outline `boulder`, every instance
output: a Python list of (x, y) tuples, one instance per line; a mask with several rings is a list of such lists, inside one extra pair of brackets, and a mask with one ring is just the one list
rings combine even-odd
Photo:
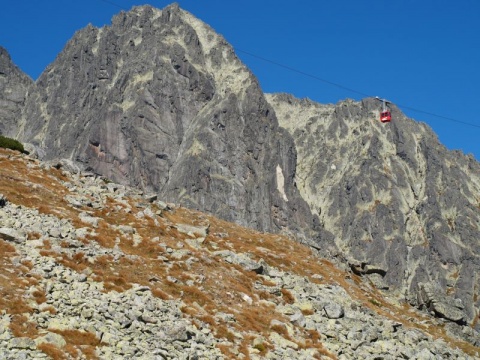
[(344, 315), (344, 311), (343, 307), (339, 304), (334, 302), (327, 302), (323, 307), (325, 314), (329, 319), (338, 319), (343, 317)]
[(19, 231), (11, 228), (7, 228), (3, 227), (1, 228), (0, 229), (0, 238), (9, 241), (17, 243), (22, 243), (26, 241), (26, 236)]
[(464, 324), (466, 316), (463, 310), (463, 305), (451, 297), (446, 295), (442, 295), (435, 287), (433, 284), (427, 283), (420, 283), (418, 287), (418, 303), (419, 307), (425, 307), (429, 310), (434, 312), (435, 315), (460, 324)]
[(7, 201), (6, 197), (2, 194), (0, 192), (0, 208), (4, 207), (7, 203)]

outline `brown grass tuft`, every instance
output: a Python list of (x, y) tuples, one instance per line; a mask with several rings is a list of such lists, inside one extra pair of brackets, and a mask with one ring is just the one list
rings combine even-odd
[(28, 321), (28, 319), (26, 316), (17, 314), (12, 316), (12, 318), (9, 327), (15, 337), (21, 337), (36, 338), (38, 335), (37, 324)]
[(202, 315), (204, 316), (199, 316), (198, 318), (205, 323), (206, 323), (212, 327), (215, 327), (216, 325), (216, 321), (213, 316), (209, 315)]
[(74, 330), (66, 329), (68, 330), (47, 329), (51, 332), (57, 333), (63, 337), (68, 344), (79, 346), (92, 346), (94, 347), (102, 345), (100, 341), (95, 334), (86, 331)]
[(288, 332), (288, 330), (286, 326), (284, 325), (276, 324), (271, 326), (271, 330), (276, 332), (280, 335), (286, 339), (291, 340), (291, 338)]
[(37, 349), (43, 352), (49, 356), (52, 360), (68, 360), (68, 356), (61, 350), (52, 344), (48, 343), (42, 343), (37, 346)]
[(314, 314), (316, 312), (312, 309), (305, 309), (301, 310), (302, 314), (306, 316), (309, 316)]
[(41, 234), (37, 232), (31, 232), (27, 234), (27, 239), (30, 240), (37, 240), (41, 238)]
[(165, 292), (158, 288), (155, 288), (151, 289), (152, 293), (154, 296), (159, 298), (163, 300), (169, 300), (171, 299), (170, 295), (169, 295)]
[(285, 288), (282, 288), (281, 290), (282, 296), (284, 300), (287, 304), (291, 304), (295, 303), (295, 298), (289, 290)]
[(41, 304), (47, 301), (46, 294), (44, 291), (40, 290), (35, 290), (32, 294), (35, 299), (35, 300), (37, 304)]
[(190, 303), (190, 304), (195, 302), (202, 306), (204, 306), (212, 302), (212, 299), (203, 291), (194, 286), (181, 286), (181, 290), (183, 291), (183, 295), (182, 298), (185, 302)]
[(230, 331), (228, 329), (225, 325), (220, 325), (216, 327), (216, 329), (215, 336), (218, 338), (223, 338), (233, 343), (235, 340), (235, 335)]

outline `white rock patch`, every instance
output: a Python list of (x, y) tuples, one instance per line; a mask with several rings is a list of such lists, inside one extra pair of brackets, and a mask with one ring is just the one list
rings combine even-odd
[(278, 190), (281, 194), (284, 200), (288, 202), (288, 199), (285, 192), (285, 185), (284, 187), (285, 181), (282, 168), (281, 169), (280, 165), (277, 165), (276, 171), (277, 179), (277, 188)]

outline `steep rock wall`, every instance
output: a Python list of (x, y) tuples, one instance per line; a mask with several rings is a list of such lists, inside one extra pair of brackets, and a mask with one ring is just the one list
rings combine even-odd
[(466, 156), (458, 151), (449, 151), (441, 144), (428, 126), (405, 117), (395, 106), (392, 110), (393, 122), (382, 124), (379, 120), (379, 102), (374, 99), (366, 99), (361, 102), (347, 100), (334, 105), (321, 105), (308, 100), (299, 100), (290, 95), (276, 94), (267, 97), (275, 110), (280, 122), (294, 137), (298, 153), (296, 181), (301, 194), (325, 227), (334, 234), (337, 246), (348, 256), (353, 269), (369, 276), (382, 287), (386, 285), (419, 306), (424, 305), (416, 298), (421, 283), (431, 283), (445, 298), (441, 301), (453, 303), (452, 314), (457, 306), (466, 313), (465, 320), (473, 321), (478, 315), (479, 301), (480, 240), (480, 164), (471, 156)]
[(294, 186), (296, 155), (293, 140), (287, 132), (281, 129), (255, 78), (236, 56), (231, 46), (208, 26), (174, 4), (162, 10), (147, 6), (137, 7), (113, 17), (112, 25), (100, 29), (90, 26), (76, 33), (56, 59), (39, 78), (35, 93), (28, 98), (18, 138), (42, 148), (46, 154), (46, 159), (67, 158), (80, 162), (86, 168), (120, 183), (139, 187), (149, 192), (157, 192), (165, 199), (214, 213), (226, 219), (261, 230), (305, 232), (305, 239), (331, 239), (331, 235), (322, 231)]
[(33, 85), (33, 81), (25, 74), (12, 62), (11, 58), (6, 49), (0, 46), (0, 133), (8, 137), (12, 137), (16, 135), (18, 123), (20, 119), (21, 113), (29, 88)]

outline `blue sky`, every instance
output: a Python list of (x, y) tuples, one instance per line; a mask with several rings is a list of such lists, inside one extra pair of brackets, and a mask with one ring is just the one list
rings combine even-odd
[[(428, 123), (438, 135), (441, 142), (451, 149), (460, 149), (480, 159), (480, 119), (477, 109), (480, 97), (480, 0), (299, 0), (295, 1), (263, 0), (178, 0), (179, 5), (207, 23), (231, 43), (244, 63), (254, 72), (265, 92), (287, 92), (299, 97), (306, 97), (322, 103), (335, 103), (345, 98), (362, 99), (360, 93), (389, 99), (400, 107), (409, 117)], [(17, 65), (34, 79), (51, 63), (76, 31), (90, 23), (96, 26), (108, 25), (112, 16), (123, 9), (129, 9), (144, 2), (125, 0), (26, 0), (22, 1), (0, 0), (0, 45), (6, 48)], [(258, 56), (314, 76), (309, 77), (262, 60)], [(149, 4), (161, 8), (165, 7), (170, 1), (152, 0)], [(316, 77), (356, 91), (351, 92), (313, 78)], [(450, 120), (411, 110), (411, 108), (439, 115)]]

